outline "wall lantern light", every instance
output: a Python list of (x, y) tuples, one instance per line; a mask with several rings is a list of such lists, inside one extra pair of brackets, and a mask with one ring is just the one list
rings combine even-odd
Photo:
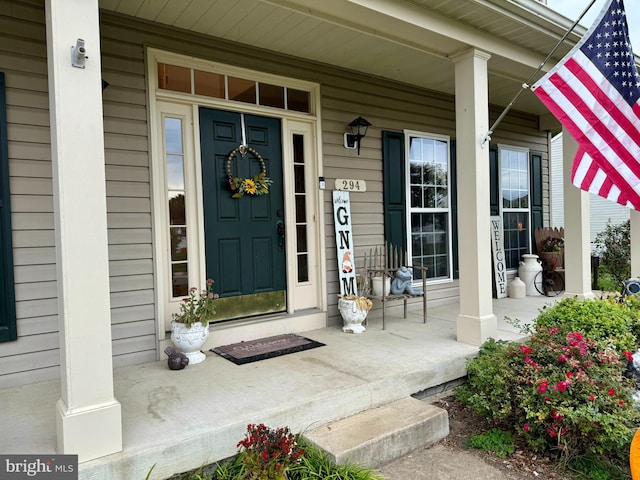
[(365, 137), (367, 132), (368, 127), (372, 125), (372, 124), (362, 117), (360, 116), (347, 125), (351, 128), (351, 133), (344, 133), (344, 144), (345, 148), (352, 149), (357, 149), (357, 154), (360, 155), (360, 149), (361, 139)]

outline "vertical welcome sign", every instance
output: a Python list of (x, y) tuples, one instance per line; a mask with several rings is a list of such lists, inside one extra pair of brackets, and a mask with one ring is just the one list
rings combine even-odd
[(497, 296), (497, 298), (503, 298), (507, 296), (506, 281), (506, 270), (503, 235), (502, 218), (501, 216), (490, 216), (491, 228), (491, 237), (493, 257), (494, 272)]
[(337, 253), (338, 271), (339, 275), (340, 291), (341, 295), (358, 295), (357, 291), (355, 265), (355, 260), (353, 252), (352, 231), (350, 205), (350, 195), (348, 191), (343, 191), (333, 190), (333, 206)]

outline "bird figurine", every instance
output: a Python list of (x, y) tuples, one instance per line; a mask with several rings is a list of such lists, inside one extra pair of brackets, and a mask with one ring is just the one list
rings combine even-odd
[(172, 347), (167, 347), (163, 352), (168, 355), (168, 365), (171, 370), (180, 370), (186, 367), (189, 362), (189, 358), (185, 354), (178, 352)]

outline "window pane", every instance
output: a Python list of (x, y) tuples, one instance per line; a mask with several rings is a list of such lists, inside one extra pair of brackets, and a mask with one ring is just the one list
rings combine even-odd
[(183, 153), (182, 134), (182, 119), (166, 117), (164, 120), (165, 124), (165, 145), (166, 153), (173, 154), (177, 153), (181, 154)]
[(518, 268), (521, 256), (529, 252), (529, 212), (504, 212), (503, 217), (505, 250), (507, 263), (507, 268), (512, 269)]
[(169, 207), (170, 225), (186, 225), (185, 202), (185, 198), (184, 193), (169, 192)]
[(298, 282), (306, 282), (309, 280), (308, 263), (308, 254), (298, 255)]
[(194, 72), (194, 84), (195, 94), (218, 98), (225, 98), (225, 90), (224, 75), (196, 70)]
[(191, 82), (190, 69), (188, 68), (164, 64), (158, 64), (158, 82), (159, 88), (169, 90), (188, 93), (191, 93)]
[(177, 263), (172, 265), (172, 289), (173, 297), (182, 297), (188, 295), (188, 276), (187, 263)]
[(431, 279), (436, 278), (449, 278), (449, 248), (448, 215), (445, 213), (421, 213), (411, 215), (411, 223), (412, 265), (428, 265), (427, 277)]
[(285, 104), (284, 99), (284, 87), (261, 83), (259, 83), (259, 100), (260, 105), (275, 107), (280, 108), (284, 108)]
[(185, 227), (170, 227), (171, 247), (171, 260), (176, 261), (187, 260), (187, 233)]
[(304, 165), (300, 164), (296, 164), (294, 167), (294, 188), (296, 193), (305, 193), (305, 188)]
[(306, 200), (304, 195), (295, 195), (296, 208), (295, 206), (296, 222), (299, 223), (306, 222)]
[(310, 113), (310, 93), (305, 91), (295, 90), (296, 89), (287, 88), (287, 109), (306, 113)]
[(256, 82), (251, 80), (247, 80), (234, 77), (228, 77), (228, 99), (248, 103), (256, 104)]
[(296, 225), (297, 243), (297, 252), (308, 252), (307, 241), (307, 230), (306, 225)]
[(167, 163), (167, 186), (169, 190), (184, 190), (184, 179), (183, 160), (183, 156), (173, 155), (168, 155), (166, 159)]
[(297, 134), (293, 134), (293, 159), (294, 163), (298, 164), (302, 164), (305, 162), (304, 155), (304, 139), (303, 135)]

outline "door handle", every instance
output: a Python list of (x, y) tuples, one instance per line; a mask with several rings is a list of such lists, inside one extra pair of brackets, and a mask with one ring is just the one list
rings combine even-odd
[(278, 220), (276, 224), (276, 230), (279, 240), (279, 250), (282, 251), (284, 247), (285, 227), (284, 223), (282, 220)]

